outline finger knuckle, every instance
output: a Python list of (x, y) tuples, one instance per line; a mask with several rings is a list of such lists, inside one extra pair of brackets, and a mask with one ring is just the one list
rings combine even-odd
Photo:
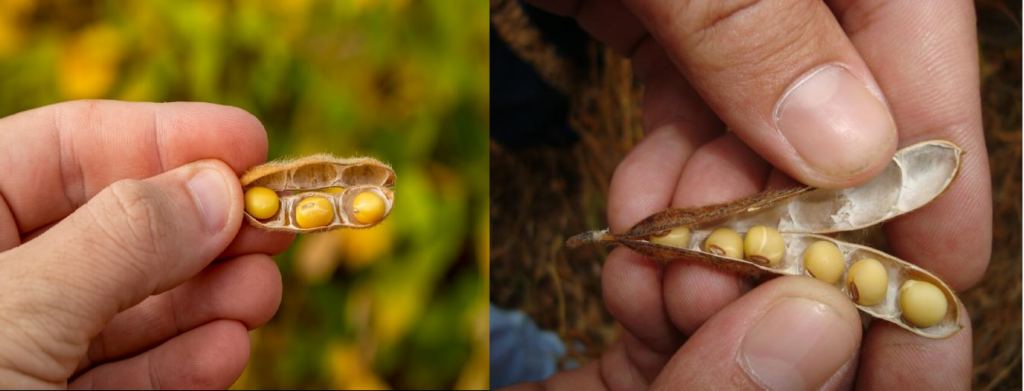
[(160, 238), (165, 236), (164, 222), (165, 218), (159, 207), (159, 199), (156, 190), (141, 181), (133, 180), (123, 180), (113, 184), (109, 188), (109, 208), (103, 208), (106, 212), (104, 218), (108, 223), (104, 225), (104, 230), (116, 245), (130, 255), (147, 256), (160, 253), (159, 248)]
[[(822, 14), (823, 5), (813, 0), (782, 1), (774, 0), (746, 0), (748, 1), (712, 2), (701, 12), (692, 25), (689, 37), (692, 47), (718, 55), (712, 56), (718, 65), (729, 67), (746, 64), (759, 64), (763, 66), (765, 62), (777, 62), (790, 60), (786, 55), (799, 56), (806, 55), (798, 50), (801, 44), (812, 42), (817, 31), (821, 31), (820, 19), (831, 16)], [(734, 59), (740, 63), (721, 64), (721, 59)]]

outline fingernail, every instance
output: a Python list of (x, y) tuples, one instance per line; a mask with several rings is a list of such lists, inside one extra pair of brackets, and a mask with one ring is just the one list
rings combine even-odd
[(227, 220), (230, 203), (230, 197), (225, 180), (222, 177), (217, 171), (209, 169), (205, 169), (195, 174), (187, 183), (199, 204), (199, 209), (203, 219), (208, 229), (212, 233), (217, 233), (222, 230)]
[(821, 175), (841, 179), (855, 175), (871, 167), (889, 151), (896, 138), (895, 124), (888, 110), (882, 103), (866, 86), (844, 67), (837, 65), (827, 65), (808, 72), (791, 86), (776, 105), (774, 118), (776, 126), (810, 168)]
[(741, 365), (753, 379), (770, 390), (813, 390), (819, 388), (852, 357), (857, 346), (849, 326), (835, 309), (817, 301), (800, 298), (788, 298), (778, 303), (752, 327), (742, 342), (740, 356)]

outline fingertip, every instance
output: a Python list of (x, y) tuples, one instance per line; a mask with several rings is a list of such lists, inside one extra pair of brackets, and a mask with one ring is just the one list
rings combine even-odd
[[(218, 320), (184, 335), (189, 339), (180, 345), (164, 351), (165, 357), (154, 364), (164, 368), (157, 370), (167, 377), (160, 380), (160, 384), (169, 388), (184, 389), (225, 389), (233, 384), (241, 375), (249, 360), (251, 347), (247, 329), (242, 323), (230, 320)], [(170, 377), (173, 372), (181, 376)], [(169, 368), (180, 368), (176, 370), (167, 371)]]
[(633, 311), (647, 311), (660, 308), (660, 283), (661, 267), (657, 262), (624, 248), (616, 248), (609, 256), (602, 270), (603, 293), (605, 302), (613, 316), (622, 319)]
[(177, 296), (187, 303), (198, 315), (191, 315), (195, 318), (205, 322), (209, 319), (227, 318), (242, 322), (250, 331), (263, 325), (277, 313), (282, 299), (283, 287), (282, 276), (278, 267), (274, 260), (265, 254), (247, 254), (212, 266), (201, 275), (202, 280)]
[(250, 312), (253, 316), (245, 322), (248, 329), (253, 330), (265, 324), (277, 313), (283, 298), (283, 282), (281, 272), (275, 261), (270, 257), (264, 254), (253, 254), (243, 258), (252, 263), (253, 269), (248, 277), (250, 285), (260, 288), (251, 290), (258, 296), (256, 300), (248, 300), (257, 307)]
[(602, 270), (602, 284), (604, 301), (609, 311), (624, 327), (645, 344), (658, 351), (672, 350), (682, 341), (679, 333), (672, 325), (666, 315), (662, 298), (661, 264), (625, 248), (620, 247), (611, 252)]
[(972, 377), (972, 327), (967, 310), (961, 304), (960, 323), (965, 327), (950, 337), (943, 339), (933, 339), (919, 336), (888, 322), (874, 320), (865, 334), (857, 383), (859, 388), (870, 389), (970, 389)]
[(670, 319), (686, 335), (692, 334), (707, 320), (741, 296), (748, 289), (740, 276), (710, 266), (697, 261), (677, 261), (666, 265), (664, 281), (665, 306)]
[(671, 147), (674, 138), (671, 130), (659, 130), (651, 133), (626, 156), (616, 168), (611, 181), (608, 198), (608, 221), (611, 232), (623, 232), (637, 222), (650, 215), (667, 207), (670, 201), (674, 184), (685, 160), (675, 157), (676, 148)]
[(865, 182), (885, 168), (894, 153), (898, 139), (895, 122), (869, 72), (860, 67), (860, 61), (852, 61), (857, 67), (838, 62), (827, 63), (812, 68), (799, 77), (781, 94), (772, 113), (773, 123), (786, 144), (774, 144), (769, 137), (761, 148), (779, 148), (771, 155), (782, 155), (791, 150), (799, 171), (797, 177), (816, 187), (833, 188), (847, 187)]
[[(886, 169), (891, 162), (896, 150), (895, 138), (890, 142), (885, 142), (875, 148), (878, 152), (871, 152), (874, 156), (865, 160), (861, 163), (849, 163), (850, 165), (865, 164), (862, 168), (847, 172), (827, 171), (809, 166), (805, 161), (796, 164), (798, 168), (790, 168), (784, 165), (779, 167), (782, 171), (801, 183), (811, 187), (827, 189), (843, 189), (857, 186), (868, 182)], [(831, 149), (822, 149), (837, 153), (841, 151), (841, 146)]]

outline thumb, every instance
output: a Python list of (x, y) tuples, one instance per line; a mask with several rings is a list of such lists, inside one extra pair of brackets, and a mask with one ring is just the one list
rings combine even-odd
[(895, 124), (870, 71), (826, 4), (818, 0), (722, 2), (686, 1), (624, 0), (665, 49), (668, 56), (722, 120), (753, 149), (774, 165), (794, 178), (812, 186), (831, 188), (845, 187), (865, 182), (883, 169), (895, 151), (897, 139)]
[[(33, 339), (44, 352), (72, 370), (89, 343), (117, 313), (137, 304), (149, 296), (169, 290), (198, 273), (226, 248), (239, 229), (243, 211), (241, 188), (231, 168), (219, 161), (209, 160), (186, 165), (145, 180), (122, 180), (111, 185), (65, 219), (37, 238), (4, 254), (0, 262), (0, 307), (19, 323), (44, 327), (26, 327), (23, 333), (46, 333)], [(4, 337), (10, 337), (11, 333), (0, 333), (0, 346)], [(46, 345), (46, 341), (53, 341), (54, 347)]]
[(651, 389), (677, 389), (681, 388), (708, 389), (722, 388), (723, 381), (737, 389), (806, 390), (839, 388), (841, 381), (854, 375), (855, 356), (861, 339), (861, 320), (851, 301), (835, 288), (813, 279), (804, 277), (781, 277), (761, 285), (728, 306), (705, 323), (684, 345), (664, 368)]

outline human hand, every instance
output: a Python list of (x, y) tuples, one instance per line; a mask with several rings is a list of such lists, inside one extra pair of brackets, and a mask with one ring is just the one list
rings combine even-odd
[[(645, 84), (644, 123), (647, 136), (619, 165), (610, 188), (608, 218), (612, 232), (620, 232), (659, 210), (727, 201), (768, 188), (794, 187), (793, 178), (810, 185), (835, 189), (866, 182), (887, 164), (895, 148), (930, 139), (949, 139), (967, 150), (959, 177), (942, 197), (920, 210), (887, 223), (885, 229), (895, 255), (934, 272), (956, 290), (966, 289), (982, 278), (991, 250), (991, 203), (988, 165), (980, 119), (974, 11), (972, 2), (842, 1), (760, 1), (744, 2), (628, 0), (552, 0), (535, 4), (556, 13), (573, 17), (593, 36), (632, 59), (636, 76)], [(949, 339), (929, 341), (885, 322), (873, 322), (863, 335), (851, 301), (810, 278), (782, 277), (751, 290), (743, 279), (696, 262), (678, 261), (663, 266), (620, 247), (611, 253), (602, 270), (606, 306), (625, 328), (623, 340), (593, 365), (554, 377), (545, 385), (584, 384), (616, 390), (652, 388), (721, 388), (722, 383), (737, 388), (807, 389), (924, 387), (969, 388), (971, 375), (971, 332), (966, 314), (960, 322), (969, 326)]]
[(282, 290), (279, 271), (269, 255), (283, 251), (295, 237), (290, 234), (270, 233), (242, 224), (243, 198), (237, 175), (266, 159), (267, 139), (259, 120), (237, 108), (198, 103), (132, 103), (108, 101), (77, 101), (39, 108), (0, 119), (0, 245), (0, 388), (227, 388), (239, 377), (249, 358), (248, 331), (268, 321), (278, 309)]

